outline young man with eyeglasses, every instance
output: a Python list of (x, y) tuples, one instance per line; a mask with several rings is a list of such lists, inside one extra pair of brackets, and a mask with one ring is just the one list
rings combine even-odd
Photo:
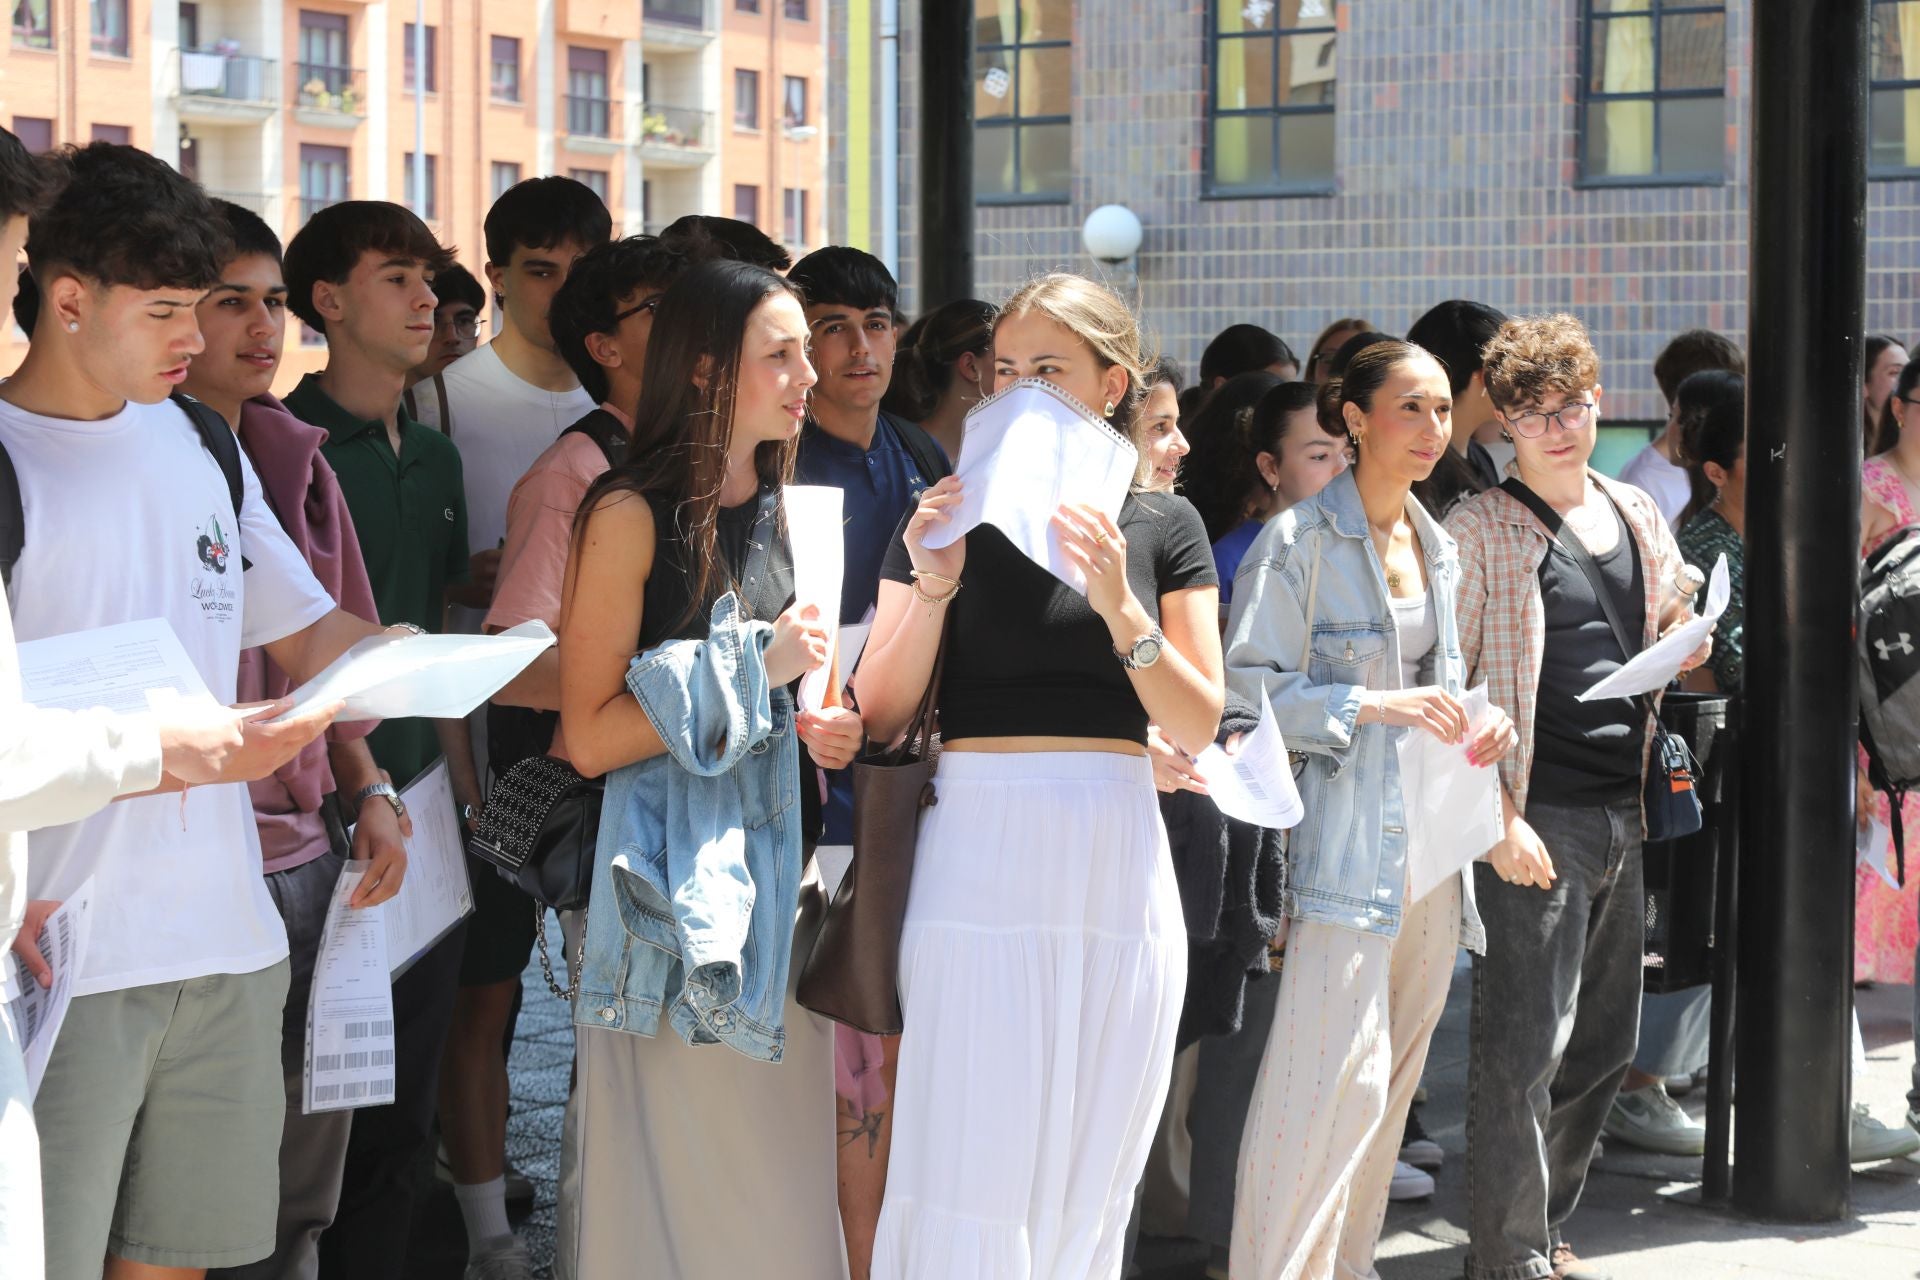
[(481, 314), (485, 309), (486, 293), (482, 286), (466, 268), (456, 263), (436, 276), (434, 283), (438, 304), (435, 308), (433, 338), (426, 357), (407, 374), (407, 391), (402, 403), (410, 416), (419, 421), (420, 411), (416, 388), (423, 381), (430, 383), (425, 390), (436, 398), (436, 422), (447, 417), (444, 380), (439, 377), (453, 362), (475, 350)]
[[(1468, 1122), (1468, 1280), (1594, 1280), (1602, 1275), (1578, 1258), (1561, 1233), (1583, 1190), (1591, 1151), (1634, 1053), (1642, 982), (1642, 800), (1652, 719), (1642, 700), (1577, 701), (1579, 694), (1618, 668), (1686, 614), (1683, 598), (1668, 588), (1683, 557), (1651, 496), (1591, 471), (1601, 395), (1597, 357), (1579, 320), (1556, 315), (1508, 320), (1484, 350), (1483, 384), (1516, 447), (1517, 478), (1468, 500), (1445, 521), (1460, 548), (1459, 628), (1469, 685), (1486, 681), (1492, 701), (1512, 715), (1520, 740), (1500, 765), (1506, 836), (1475, 869), (1475, 889), (1489, 944), (1475, 963)], [(1626, 632), (1624, 645), (1609, 617), (1609, 608)]]

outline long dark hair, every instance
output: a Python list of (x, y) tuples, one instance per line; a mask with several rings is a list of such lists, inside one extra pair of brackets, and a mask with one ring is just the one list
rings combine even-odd
[(1715, 501), (1716, 490), (1703, 469), (1708, 461), (1730, 471), (1745, 442), (1745, 406), (1744, 379), (1738, 374), (1718, 369), (1699, 371), (1683, 379), (1676, 391), (1674, 406), (1679, 428), (1678, 460), (1687, 470), (1691, 495), (1674, 526), (1680, 530)]
[(1201, 514), (1210, 541), (1216, 541), (1248, 518), (1251, 509), (1268, 488), (1258, 466), (1259, 454), (1270, 453), (1277, 461), (1283, 458), (1289, 423), (1297, 412), (1316, 409), (1316, 387), (1301, 380), (1275, 384), (1254, 404), (1237, 413), (1231, 427), (1209, 455), (1210, 470), (1192, 501)]
[(1282, 339), (1258, 325), (1242, 323), (1232, 325), (1222, 331), (1209, 342), (1201, 357), (1198, 377), (1200, 386), (1211, 388), (1216, 378), (1225, 380), (1246, 372), (1267, 371), (1276, 363), (1291, 363), (1298, 367), (1298, 358)]
[[(1897, 437), (1889, 428), (1891, 413), (1889, 405), (1882, 405), (1877, 413), (1866, 401), (1863, 387), (1862, 400), (1863, 426), (1863, 446), (1865, 455), (1872, 456), (1885, 451), (1891, 447)], [(1901, 345), (1899, 340), (1885, 333), (1866, 336), (1864, 343), (1863, 379), (1870, 376), (1875, 363), (1888, 348)]]
[(915, 321), (899, 338), (890, 385), (881, 405), (884, 411), (917, 423), (931, 415), (950, 385), (954, 376), (953, 367), (962, 355), (973, 353), (984, 363), (990, 350), (995, 309), (991, 304), (975, 299), (958, 299), (945, 304)]
[[(1277, 376), (1262, 369), (1235, 375), (1205, 396), (1200, 408), (1189, 417), (1183, 414), (1181, 426), (1191, 449), (1183, 464), (1181, 491), (1201, 512), (1207, 523), (1210, 537), (1217, 537), (1211, 513), (1239, 507), (1245, 500), (1245, 477), (1231, 459), (1239, 452), (1233, 439), (1242, 415), (1282, 382)], [(1227, 528), (1239, 523), (1236, 518)]]
[[(767, 300), (782, 293), (800, 300), (797, 289), (766, 268), (739, 261), (717, 259), (690, 268), (665, 293), (656, 312), (627, 461), (603, 474), (582, 500), (574, 527), (576, 549), (592, 509), (609, 493), (630, 492), (671, 513), (675, 536), (684, 543), (691, 581), (686, 612), (673, 624), (679, 627), (703, 615), (717, 597), (734, 585), (717, 547), (717, 523), (726, 459), (733, 431), (737, 382), (746, 330), (753, 313)], [(762, 485), (784, 485), (792, 472), (796, 441), (763, 442), (755, 452), (755, 467)]]

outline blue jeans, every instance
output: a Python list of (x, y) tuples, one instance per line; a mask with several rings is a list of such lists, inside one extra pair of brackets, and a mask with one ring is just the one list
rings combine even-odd
[(1544, 1280), (1552, 1275), (1551, 1253), (1584, 1188), (1592, 1147), (1635, 1052), (1642, 979), (1644, 886), (1640, 805), (1636, 797), (1602, 806), (1562, 808), (1534, 802), (1525, 815), (1551, 856), (1558, 877), (1549, 890), (1506, 883), (1486, 862), (1475, 867), (1479, 905), (1488, 936), (1487, 951), (1475, 960), (1467, 1135), (1469, 1245), (1466, 1266), (1467, 1280)]

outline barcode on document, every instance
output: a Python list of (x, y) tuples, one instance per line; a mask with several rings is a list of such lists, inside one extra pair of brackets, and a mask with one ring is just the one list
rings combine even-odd
[(1250, 795), (1255, 799), (1263, 802), (1268, 799), (1265, 790), (1260, 784), (1257, 777), (1251, 769), (1243, 766), (1236, 766), (1235, 772)]
[(340, 1087), (337, 1083), (313, 1086), (313, 1101), (317, 1104), (337, 1101), (340, 1096)]
[(314, 1073), (330, 1072), (339, 1070), (341, 1066), (341, 1054), (322, 1054), (314, 1056), (313, 1069)]

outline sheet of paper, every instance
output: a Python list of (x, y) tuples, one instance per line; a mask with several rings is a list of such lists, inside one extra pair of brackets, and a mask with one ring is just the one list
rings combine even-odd
[(1061, 504), (1087, 503), (1116, 519), (1131, 485), (1139, 455), (1130, 443), (1048, 382), (1023, 378), (978, 404), (967, 416), (959, 470), (964, 495), (947, 522), (938, 526), (925, 538), (928, 548), (944, 548), (983, 522), (993, 524), (1025, 555), (1083, 594), (1085, 581), (1061, 549), (1050, 521)]
[(1253, 731), (1244, 736), (1236, 753), (1230, 757), (1217, 742), (1201, 752), (1195, 766), (1217, 807), (1227, 816), (1267, 828), (1281, 830), (1295, 826), (1303, 815), (1303, 806), (1295, 784), (1283, 737), (1274, 719), (1270, 702), (1263, 693), (1260, 720)]
[(167, 620), (155, 618), (19, 643), (18, 648), (24, 700), (41, 707), (76, 710), (102, 707), (121, 713), (146, 712), (158, 698), (212, 699), (209, 690)]
[[(1465, 744), (1447, 744), (1422, 729), (1406, 730), (1397, 746), (1403, 796), (1403, 819), (1406, 832), (1410, 902), (1418, 902), (1441, 883), (1487, 853), (1504, 835), (1497, 766), (1477, 767), (1469, 762)], [(1469, 737), (1483, 725), (1491, 709), (1485, 685), (1469, 691), (1463, 699), (1470, 724)]]
[(844, 624), (839, 628), (838, 647), (840, 667), (843, 673), (843, 679), (849, 677), (856, 668), (871, 634), (872, 626), (871, 618), (873, 613), (871, 609), (867, 612), (869, 620), (853, 624)]
[(377, 909), (383, 915), (391, 976), (396, 979), (474, 909), (474, 902), (458, 817), (445, 759), (418, 776), (401, 794), (411, 817), (414, 835), (406, 842), (408, 864), (400, 892)]
[(312, 679), (293, 692), (293, 705), (284, 718), (294, 716), (314, 706), (342, 699), (346, 706), (337, 719), (342, 722), (411, 717), (460, 719), (494, 695), (556, 641), (544, 622), (532, 620), (493, 636), (456, 634), (375, 636), (354, 645)]
[[(782, 490), (792, 554), (795, 603), (817, 606), (828, 627), (830, 646), (837, 631), (844, 573), (843, 491), (837, 487), (788, 485)], [(831, 661), (801, 679), (798, 702), (803, 710), (817, 710), (838, 696), (835, 680), (835, 663)]]
[(1727, 607), (1730, 595), (1730, 584), (1726, 560), (1723, 553), (1717, 560), (1709, 582), (1705, 611), (1677, 627), (1578, 697), (1582, 702), (1611, 697), (1631, 697), (1663, 688), (1678, 675), (1684, 662), (1699, 648)]
[(304, 1114), (392, 1103), (395, 1085), (395, 1050), (391, 977), (388, 966), (385, 919), (379, 910), (354, 910), (347, 904), (365, 872), (361, 864), (349, 862), (343, 869), (329, 906), (315, 969), (308, 1011), (303, 1110)]
[(73, 988), (84, 961), (91, 918), (90, 909), (92, 882), (90, 877), (47, 918), (38, 945), (52, 970), (52, 986), (43, 989), (18, 955), (7, 952), (4, 996), (25, 1062), (30, 1097), (36, 1095), (57, 1037), (71, 1003)]
[(1868, 830), (1856, 834), (1856, 866), (1865, 866), (1877, 873), (1891, 890), (1899, 892), (1901, 888), (1893, 866), (1891, 832), (1888, 824), (1876, 817), (1870, 820)]

